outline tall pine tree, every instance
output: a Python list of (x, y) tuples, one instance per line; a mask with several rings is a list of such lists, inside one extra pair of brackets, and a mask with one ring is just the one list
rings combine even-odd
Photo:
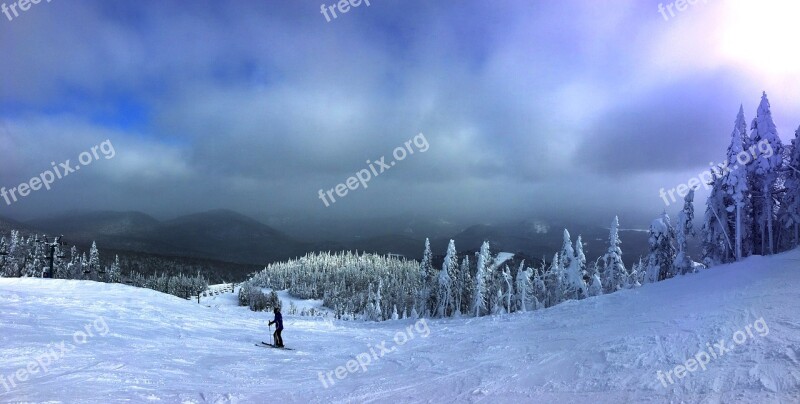
[(776, 209), (775, 196), (779, 171), (782, 165), (783, 151), (783, 146), (772, 118), (769, 101), (764, 91), (752, 129), (751, 136), (753, 144), (757, 146), (759, 154), (753, 163), (755, 176), (754, 203), (757, 226), (760, 236), (761, 245), (759, 249), (762, 255), (775, 253), (775, 237), (774, 226)]

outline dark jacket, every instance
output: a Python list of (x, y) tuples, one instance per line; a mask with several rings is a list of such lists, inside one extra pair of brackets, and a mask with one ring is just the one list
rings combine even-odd
[(271, 326), (274, 322), (276, 325), (276, 329), (278, 330), (282, 330), (283, 328), (282, 316), (280, 312), (276, 312), (275, 315), (274, 320), (269, 322)]

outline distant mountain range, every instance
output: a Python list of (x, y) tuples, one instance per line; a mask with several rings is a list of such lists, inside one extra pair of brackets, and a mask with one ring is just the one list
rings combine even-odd
[(27, 226), (19, 222), (0, 216), (0, 233), (5, 234), (9, 233), (12, 230), (17, 230), (23, 232), (28, 231)]
[[(320, 234), (336, 239), (332, 241), (303, 241), (247, 216), (228, 210), (215, 210), (161, 221), (141, 212), (112, 212), (108, 211), (69, 213), (22, 223), (0, 218), (0, 230), (6, 233), (12, 228), (55, 235), (63, 234), (67, 243), (85, 246), (96, 240), (101, 249), (153, 254), (164, 256), (199, 258), (258, 266), (299, 256), (308, 252), (351, 250), (399, 254), (414, 259), (420, 259), (427, 232), (430, 236), (434, 255), (444, 255), (449, 239), (453, 238), (460, 253), (476, 252), (484, 240), (490, 240), (494, 252), (504, 251), (523, 254), (530, 257), (551, 259), (553, 254), (561, 248), (563, 227), (572, 232), (573, 241), (582, 233), (588, 259), (594, 260), (607, 249), (608, 229), (598, 226), (579, 226), (575, 224), (555, 224), (532, 220), (489, 225), (476, 225), (461, 229), (446, 221), (415, 218), (404, 220), (398, 218), (370, 221), (367, 231), (353, 223), (332, 228), (317, 224)], [(647, 252), (647, 232), (632, 230), (621, 230), (625, 262), (629, 264)], [(270, 222), (283, 226), (291, 226), (290, 222)], [(307, 231), (311, 231), (315, 225), (306, 223)], [(380, 234), (379, 226), (383, 226), (384, 234)]]
[(260, 265), (277, 260), (283, 260), (302, 254), (308, 248), (307, 244), (293, 240), (284, 234), (249, 217), (228, 210), (216, 210), (190, 215), (162, 222), (141, 212), (94, 212), (62, 215), (30, 221), (25, 225), (53, 234), (63, 234), (69, 243), (86, 244), (95, 241), (104, 248), (151, 253), (160, 255), (205, 258), (230, 262)]

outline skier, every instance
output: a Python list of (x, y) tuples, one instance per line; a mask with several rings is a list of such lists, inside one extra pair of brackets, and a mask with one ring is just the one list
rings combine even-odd
[(269, 322), (269, 325), (276, 324), (276, 330), (273, 335), (274, 339), (274, 346), (284, 348), (283, 341), (281, 335), (283, 328), (282, 316), (278, 307), (274, 307), (274, 320)]

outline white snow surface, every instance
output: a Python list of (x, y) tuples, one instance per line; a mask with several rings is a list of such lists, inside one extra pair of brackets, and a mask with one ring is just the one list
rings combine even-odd
[[(771, 257), (751, 257), (737, 264), (721, 266), (636, 289), (562, 304), (546, 310), (489, 317), (431, 320), (414, 325), (413, 319), (374, 323), (327, 321), (285, 315), (284, 341), (293, 351), (257, 347), (253, 344), (267, 339), (269, 313), (257, 313), (229, 304), (206, 305), (124, 285), (41, 279), (0, 279), (0, 402), (114, 403), (118, 402), (201, 403), (456, 402), (525, 403), (800, 403), (800, 250)], [(732, 336), (762, 318), (770, 331), (763, 336), (757, 333), (729, 352), (710, 361), (705, 371), (698, 369), (664, 388), (656, 372), (667, 372), (723, 338), (732, 346)], [(373, 361), (364, 372), (359, 369), (325, 388), (317, 372), (332, 372), (358, 355), (367, 356), (383, 341), (396, 349)], [(59, 353), (45, 371), (39, 369), (8, 390), (2, 385), (51, 348)], [(415, 337), (399, 347), (392, 340), (400, 331)], [(62, 355), (57, 347), (63, 340), (68, 351)]]

